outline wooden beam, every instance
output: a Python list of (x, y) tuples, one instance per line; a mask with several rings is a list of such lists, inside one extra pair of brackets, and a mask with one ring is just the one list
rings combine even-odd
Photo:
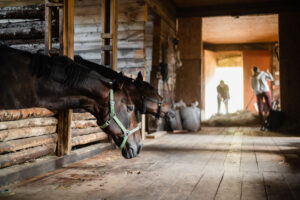
[(23, 128), (28, 127), (34, 127), (43, 126), (56, 125), (57, 123), (57, 119), (54, 117), (44, 117), (40, 118), (33, 118), (25, 119), (14, 121), (5, 121), (0, 123), (0, 130), (13, 129)]
[(64, 0), (64, 15), (63, 13), (64, 18), (63, 25), (64, 23), (63, 34), (64, 51), (64, 55), (70, 57), (72, 60), (74, 56), (74, 0)]
[[(110, 29), (110, 0), (102, 0), (101, 5), (101, 18), (102, 34), (111, 34)], [(101, 54), (101, 63), (104, 65), (110, 65), (111, 68), (110, 52), (108, 51), (102, 51)], [(110, 46), (110, 39), (106, 38), (105, 38), (103, 39), (102, 40), (102, 47), (106, 46)]]
[(112, 41), (112, 68), (113, 70), (117, 70), (117, 55), (118, 50), (117, 46), (118, 38), (118, 0), (109, 0), (111, 1), (110, 8), (110, 25), (112, 36), (113, 36)]
[(56, 143), (57, 139), (57, 134), (55, 133), (56, 134), (37, 136), (38, 137), (24, 138), (26, 139), (13, 140), (5, 142), (1, 142), (0, 145), (0, 154), (11, 152), (15, 152), (22, 149), (25, 149), (33, 147), (38, 146), (49, 144)]
[(108, 135), (106, 133), (102, 132), (96, 132), (98, 133), (93, 133), (85, 135), (77, 136), (72, 138), (72, 146), (74, 146), (86, 144), (99, 141), (99, 142), (105, 140), (109, 139), (108, 138)]
[[(113, 46), (107, 45), (102, 45), (101, 48), (102, 51), (111, 51), (113, 50)], [(108, 53), (109, 53), (110, 52), (108, 52)]]
[(231, 44), (217, 44), (207, 43), (203, 43), (203, 48), (207, 50), (216, 51), (226, 51), (245, 50), (272, 50), (276, 42), (272, 42), (270, 43), (249, 43)]
[[(74, 0), (64, 0), (63, 14), (61, 10), (59, 12), (59, 16), (63, 15), (63, 19), (63, 22), (60, 17), (60, 26), (62, 22), (63, 23), (63, 27), (62, 29), (60, 28), (60, 36), (63, 35), (63, 40), (61, 41), (61, 37), (59, 42), (62, 42), (63, 47), (63, 55), (67, 56), (72, 59), (74, 58)], [(62, 111), (59, 112), (58, 126), (58, 153), (57, 151), (58, 156), (61, 156), (70, 154), (72, 145), (71, 142), (71, 127), (72, 115), (72, 111), (73, 110), (69, 109), (68, 110)], [(62, 30), (63, 30), (62, 34), (61, 31)]]
[(99, 132), (103, 131), (98, 127), (89, 127), (91, 128), (77, 129), (73, 129), (71, 130), (72, 134), (72, 138), (79, 136), (86, 135), (98, 132)]
[(254, 3), (232, 4), (212, 6), (189, 7), (187, 7), (178, 9), (177, 13), (177, 17), (199, 17), (220, 16), (239, 16), (253, 14), (270, 14), (279, 13), (279, 11), (296, 10), (300, 11), (299, 10), (300, 5), (299, 2), (295, 1), (288, 1), (284, 2), (280, 1), (282, 2), (276, 2)]
[(51, 143), (53, 144), (42, 145), (44, 146), (39, 146), (27, 149), (13, 153), (2, 155), (0, 155), (0, 168), (2, 168), (12, 166), (18, 164), (19, 164), (33, 160), (43, 156), (49, 155), (54, 153), (56, 148), (56, 143)]
[[(146, 2), (144, 6), (145, 7), (145, 11), (144, 22), (145, 26), (144, 31), (144, 40), (143, 51), (144, 65), (143, 76), (144, 82), (146, 79), (146, 72), (147, 66), (146, 49), (147, 40), (146, 35), (146, 26), (148, 19), (148, 5)], [(142, 139), (144, 140), (146, 137), (146, 118), (145, 114), (142, 114), (141, 117), (141, 129)]]
[(101, 38), (104, 39), (112, 39), (113, 37), (114, 36), (110, 33), (101, 33)]
[(25, 6), (39, 4), (43, 4), (44, 2), (44, 0), (25, 0), (27, 1), (21, 0), (13, 0), (15, 1), (9, 0), (1, 0), (0, 3), (0, 7), (4, 7), (19, 6)]
[(37, 5), (39, 6), (25, 7), (14, 7), (13, 9), (7, 8), (9, 9), (0, 9), (0, 19), (37, 19), (44, 20), (44, 16), (45, 16), (44, 12), (45, 10), (44, 5)]
[(57, 127), (56, 125), (50, 125), (52, 126), (35, 127), (19, 128), (15, 129), (3, 130), (0, 131), (0, 142), (4, 141), (8, 141), (23, 138), (34, 137), (42, 135), (46, 135), (54, 133), (56, 133)]
[(56, 113), (45, 108), (28, 108), (30, 109), (26, 109), (8, 110), (0, 110), (0, 121), (11, 121), (23, 119), (29, 118), (46, 117), (51, 117), (55, 115)]
[[(49, 50), (51, 49), (52, 45), (52, 8), (45, 6), (45, 32), (44, 36), (45, 40), (45, 54), (48, 55), (49, 55)], [(46, 1), (47, 3), (47, 0)]]
[(176, 20), (176, 7), (173, 1), (167, 0), (145, 0), (145, 1), (150, 8), (158, 15), (164, 20), (173, 28), (175, 29), (176, 25), (175, 18)]

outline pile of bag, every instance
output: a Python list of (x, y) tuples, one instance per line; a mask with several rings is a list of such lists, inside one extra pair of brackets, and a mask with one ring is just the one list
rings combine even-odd
[(170, 126), (171, 130), (186, 130), (194, 132), (200, 130), (200, 109), (197, 107), (199, 103), (197, 101), (191, 104), (191, 106), (186, 106), (186, 105), (181, 99), (180, 101), (174, 104), (174, 107), (173, 112), (175, 113), (175, 117), (171, 119), (170, 120)]

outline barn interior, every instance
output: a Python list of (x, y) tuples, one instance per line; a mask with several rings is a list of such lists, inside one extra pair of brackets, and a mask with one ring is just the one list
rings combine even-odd
[[(110, 138), (98, 126), (94, 116), (80, 109), (60, 111), (41, 108), (33, 108), (13, 110), (0, 110), (0, 199), (179, 199), (300, 199), (300, 143), (299, 130), (300, 96), (297, 92), (300, 60), (297, 51), (300, 41), (300, 4), (294, 0), (102, 0), (0, 0), (0, 43), (17, 49), (54, 56), (65, 55), (73, 59), (75, 55), (110, 68), (135, 79), (139, 71), (145, 80), (151, 84), (174, 110), (173, 123), (146, 115), (142, 115), (142, 133), (144, 146), (140, 156), (125, 160)], [(251, 90), (250, 79), (254, 65), (273, 74), (274, 80), (270, 85), (274, 108), (284, 113), (285, 121), (277, 131), (261, 131), (258, 121), (256, 98)], [(195, 130), (183, 128), (184, 121), (177, 118), (183, 108), (182, 104), (175, 104), (182, 100), (192, 111), (199, 112), (198, 120), (199, 124)], [(222, 79), (230, 88), (229, 114), (225, 114), (224, 104), (221, 104), (221, 114), (217, 114), (217, 96), (216, 87)]]

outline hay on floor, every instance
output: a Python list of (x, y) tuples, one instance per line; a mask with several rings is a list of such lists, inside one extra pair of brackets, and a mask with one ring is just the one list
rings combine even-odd
[(203, 121), (202, 124), (202, 125), (207, 126), (249, 126), (258, 125), (259, 123), (259, 119), (258, 115), (249, 111), (248, 111), (242, 110), (244, 111), (238, 111), (234, 113), (231, 113), (226, 115), (222, 114), (218, 114), (214, 115), (208, 120)]

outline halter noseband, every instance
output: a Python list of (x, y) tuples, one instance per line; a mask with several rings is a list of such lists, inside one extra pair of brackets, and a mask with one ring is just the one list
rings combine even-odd
[(158, 108), (157, 113), (154, 113), (157, 119), (158, 118), (159, 118), (161, 114), (162, 109), (162, 105), (164, 101), (164, 99), (163, 99), (160, 101), (156, 99), (148, 97), (143, 95), (142, 97), (143, 101), (143, 113), (146, 114), (146, 101), (150, 101), (157, 104), (158, 106)]
[(110, 83), (110, 117), (104, 124), (99, 127), (102, 129), (103, 129), (109, 126), (110, 124), (110, 120), (113, 119), (117, 124), (122, 131), (124, 135), (123, 141), (122, 142), (120, 146), (121, 151), (124, 147), (128, 138), (128, 136), (132, 134), (141, 128), (140, 122), (137, 127), (131, 130), (126, 129), (126, 128), (123, 124), (118, 118), (115, 113), (114, 103), (115, 105), (114, 99), (114, 95), (111, 81)]

